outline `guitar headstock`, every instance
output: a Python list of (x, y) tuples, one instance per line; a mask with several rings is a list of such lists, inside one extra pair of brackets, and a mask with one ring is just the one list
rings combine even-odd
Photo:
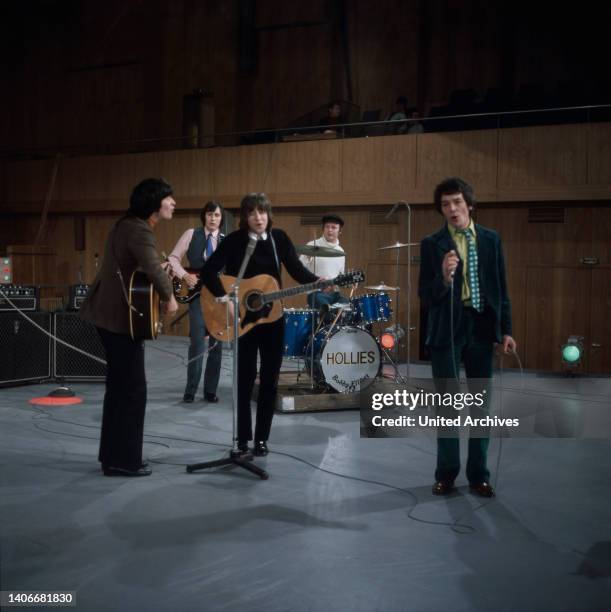
[(365, 276), (363, 270), (351, 270), (343, 274), (338, 275), (333, 281), (335, 285), (342, 287), (360, 283), (365, 280)]

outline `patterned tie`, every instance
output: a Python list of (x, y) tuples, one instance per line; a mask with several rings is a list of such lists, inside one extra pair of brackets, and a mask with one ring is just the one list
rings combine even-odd
[(469, 229), (459, 230), (459, 231), (467, 240), (468, 247), (467, 266), (468, 264), (467, 276), (470, 292), (471, 305), (477, 312), (481, 312), (482, 308), (478, 275), (478, 256), (474, 237)]
[(207, 237), (206, 248), (205, 252), (206, 254), (205, 260), (209, 259), (213, 252), (212, 234), (210, 232)]

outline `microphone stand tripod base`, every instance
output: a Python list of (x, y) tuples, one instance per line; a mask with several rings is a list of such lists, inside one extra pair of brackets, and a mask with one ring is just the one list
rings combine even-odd
[(194, 464), (186, 465), (186, 473), (192, 473), (197, 470), (231, 465), (235, 465), (247, 470), (256, 475), (263, 480), (269, 479), (269, 474), (264, 470), (252, 463), (254, 458), (252, 452), (244, 453), (237, 450), (231, 450), (228, 457), (216, 460)]

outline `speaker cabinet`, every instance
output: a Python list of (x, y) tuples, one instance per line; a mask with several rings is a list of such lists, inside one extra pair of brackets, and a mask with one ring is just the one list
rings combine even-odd
[[(59, 339), (91, 355), (105, 360), (105, 352), (96, 328), (91, 324), (79, 318), (78, 313), (72, 312), (55, 312), (54, 317), (54, 335)], [(54, 377), (67, 380), (82, 380), (94, 381), (105, 380), (107, 366), (61, 343), (53, 340), (54, 366)]]
[(51, 377), (51, 338), (40, 329), (36, 325), (50, 333), (51, 314), (45, 312), (31, 312), (25, 313), (34, 323), (15, 312), (0, 312), (0, 377), (0, 386), (9, 386), (42, 381)]

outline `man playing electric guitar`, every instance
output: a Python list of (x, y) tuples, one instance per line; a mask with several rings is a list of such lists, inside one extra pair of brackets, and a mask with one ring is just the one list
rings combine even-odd
[[(311, 283), (319, 278), (307, 270), (299, 261), (292, 242), (285, 232), (279, 229), (272, 230), (272, 216), (271, 203), (265, 194), (253, 193), (244, 197), (241, 203), (239, 230), (229, 234), (207, 262), (201, 273), (201, 281), (215, 297), (222, 297), (227, 293), (218, 275), (223, 269), (227, 275), (237, 276), (250, 238), (255, 238), (257, 243), (244, 275), (245, 279), (261, 274), (268, 274), (281, 283), (281, 264), (285, 265), (290, 275), (299, 283)], [(258, 325), (239, 338), (238, 359), (239, 380), (238, 385), (238, 449), (244, 453), (248, 453), (248, 441), (253, 439), (250, 400), (257, 372), (257, 354), (261, 355), (260, 380), (254, 436), (254, 454), (258, 456), (268, 455), (267, 443), (272, 423), (277, 391), (278, 380), (283, 354), (284, 320), (281, 316), (274, 322)]]
[[(181, 264), (182, 258), (186, 255), (189, 262), (190, 270), (200, 270), (212, 255), (224, 237), (220, 232), (224, 212), (220, 202), (211, 201), (206, 203), (201, 212), (202, 227), (187, 230), (180, 238), (168, 258), (173, 274), (191, 289), (195, 288), (200, 282), (196, 274), (184, 269)], [(200, 305), (199, 292), (189, 303), (189, 322), (190, 344), (188, 354), (187, 381), (182, 401), (188, 403), (193, 402), (201, 379), (205, 344), (206, 328)], [(209, 336), (208, 353), (204, 376), (203, 397), (208, 402), (219, 402), (216, 394), (220, 375), (222, 352), (222, 343)]]

